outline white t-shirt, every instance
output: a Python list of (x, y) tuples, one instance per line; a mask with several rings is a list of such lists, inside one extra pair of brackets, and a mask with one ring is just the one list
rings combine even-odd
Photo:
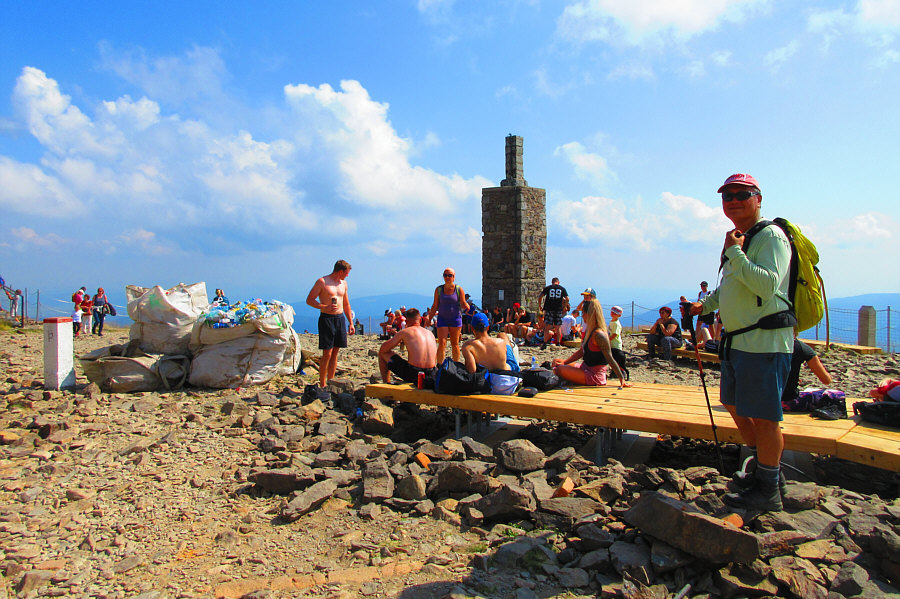
[(576, 322), (575, 318), (571, 314), (567, 314), (562, 320), (560, 330), (563, 336), (567, 336), (571, 334), (572, 328)]

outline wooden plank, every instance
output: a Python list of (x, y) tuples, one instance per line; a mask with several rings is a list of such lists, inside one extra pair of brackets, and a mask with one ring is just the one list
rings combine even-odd
[[(533, 398), (521, 398), (517, 396), (483, 395), (458, 396), (436, 394), (430, 391), (414, 389), (411, 385), (393, 385), (375, 384), (367, 386), (367, 395), (373, 397), (523, 417), (708, 439), (713, 438), (708, 409), (701, 390), (695, 388), (637, 383), (635, 387), (621, 390), (609, 387), (581, 387), (569, 390), (557, 389), (539, 394)], [(857, 424), (851, 420), (821, 421), (813, 419), (806, 414), (786, 414), (782, 427), (787, 449), (836, 455), (839, 442)], [(712, 407), (719, 439), (723, 441), (740, 442), (740, 435), (727, 410), (716, 402)]]
[[(694, 351), (683, 348), (676, 348), (672, 350), (673, 355), (692, 359), (696, 359), (696, 355)], [(720, 363), (720, 360), (717, 354), (701, 351), (699, 352), (701, 360), (714, 363)], [(648, 344), (645, 342), (637, 342), (635, 348), (643, 350), (648, 350)]]
[(838, 440), (837, 446), (836, 457), (870, 465), (898, 472), (900, 468), (900, 431), (880, 425), (863, 421), (858, 416), (850, 421), (855, 422), (856, 426)]
[[(863, 354), (879, 354), (883, 352), (880, 347), (866, 346), (857, 345), (833, 342), (830, 342), (830, 346)], [(828, 343), (824, 340), (813, 340), (801, 339), (801, 341), (814, 348), (824, 348)]]

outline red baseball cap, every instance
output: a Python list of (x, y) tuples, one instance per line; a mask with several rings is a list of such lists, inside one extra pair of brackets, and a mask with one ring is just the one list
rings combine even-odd
[(731, 184), (743, 185), (743, 186), (759, 188), (758, 182), (756, 180), (752, 175), (739, 173), (738, 174), (734, 174), (728, 177), (723, 184), (717, 191), (717, 193), (721, 193), (725, 187)]

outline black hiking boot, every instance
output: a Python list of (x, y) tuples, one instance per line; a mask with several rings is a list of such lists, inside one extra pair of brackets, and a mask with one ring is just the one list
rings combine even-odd
[(757, 480), (756, 484), (745, 490), (737, 493), (728, 493), (723, 496), (724, 503), (732, 507), (736, 508), (766, 512), (782, 511), (783, 507), (780, 489), (778, 485), (768, 485)]
[[(751, 455), (746, 458), (743, 462), (740, 469), (732, 474), (732, 481), (739, 490), (741, 492), (748, 490), (756, 484), (755, 474), (757, 461), (755, 456)], [(779, 470), (779, 482), (778, 486), (782, 496), (786, 491), (786, 479), (783, 472)]]

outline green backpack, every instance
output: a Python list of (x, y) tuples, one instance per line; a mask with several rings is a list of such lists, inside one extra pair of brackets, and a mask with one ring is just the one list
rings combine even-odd
[[(793, 316), (793, 326), (796, 333), (815, 327), (820, 321), (825, 313), (827, 302), (823, 282), (817, 266), (819, 256), (815, 245), (801, 232), (800, 228), (783, 218), (777, 218), (772, 221), (764, 220), (760, 221), (745, 234), (743, 249), (746, 252), (753, 237), (757, 232), (770, 225), (776, 225), (784, 232), (790, 242), (791, 254), (788, 297), (790, 304), (786, 311), (764, 317), (763, 321), (779, 315), (786, 315), (788, 323)], [(756, 324), (762, 328), (779, 328), (768, 326), (761, 322)]]

